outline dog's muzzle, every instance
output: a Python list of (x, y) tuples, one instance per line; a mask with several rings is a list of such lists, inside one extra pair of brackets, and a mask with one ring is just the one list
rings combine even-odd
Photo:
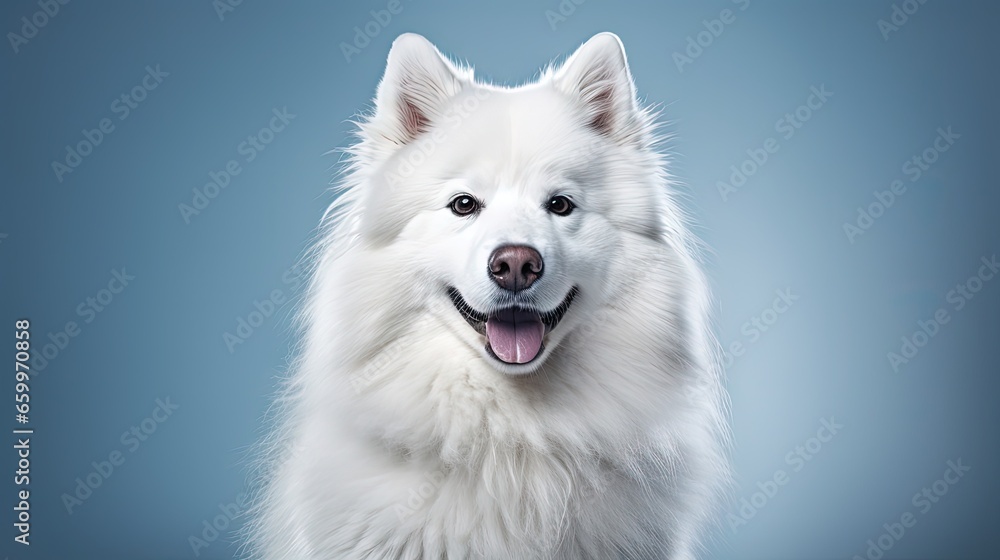
[(448, 294), (458, 311), (475, 330), (486, 337), (486, 352), (498, 360), (508, 364), (526, 364), (535, 359), (544, 349), (543, 337), (557, 326), (572, 303), (578, 292), (578, 288), (574, 286), (556, 308), (543, 312), (533, 308), (520, 306), (505, 307), (490, 313), (484, 313), (476, 310), (467, 303), (456, 288), (448, 287)]

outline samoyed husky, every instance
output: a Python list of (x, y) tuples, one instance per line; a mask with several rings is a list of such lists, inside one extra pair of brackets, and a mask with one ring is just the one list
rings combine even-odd
[(699, 554), (705, 525), (715, 517), (715, 498), (726, 481), (726, 402), (708, 317), (709, 298), (692, 237), (670, 189), (653, 113), (639, 103), (619, 37), (605, 32), (587, 41), (562, 64), (544, 70), (537, 81), (515, 88), (477, 82), (471, 69), (454, 64), (419, 34), (403, 34), (393, 43), (371, 114), (361, 118), (340, 193), (327, 215), (313, 258), (311, 280), (301, 314), (302, 342), (277, 408), (280, 420), (269, 442), (250, 536), (252, 556), (269, 560), (358, 559), (388, 560), (693, 559)]

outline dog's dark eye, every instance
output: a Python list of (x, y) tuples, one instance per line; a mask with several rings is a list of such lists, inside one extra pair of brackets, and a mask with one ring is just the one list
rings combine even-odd
[(464, 194), (457, 196), (450, 202), (449, 207), (454, 214), (458, 216), (467, 216), (478, 212), (481, 208), (479, 201), (470, 195)]
[(570, 199), (565, 196), (559, 195), (551, 198), (546, 205), (547, 209), (554, 214), (561, 216), (569, 215), (575, 207)]

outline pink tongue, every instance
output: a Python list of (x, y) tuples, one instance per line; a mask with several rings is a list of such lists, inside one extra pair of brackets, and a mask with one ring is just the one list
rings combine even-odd
[(541, 349), (544, 326), (537, 314), (518, 310), (506, 310), (488, 318), (486, 325), (487, 342), (495, 355), (504, 362), (522, 364), (530, 361), (535, 358)]

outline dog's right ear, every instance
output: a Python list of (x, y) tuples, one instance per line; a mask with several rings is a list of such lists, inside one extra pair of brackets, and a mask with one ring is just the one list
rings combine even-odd
[(625, 140), (634, 139), (642, 129), (638, 103), (624, 48), (619, 38), (614, 33), (604, 32), (596, 35), (583, 44), (555, 73), (553, 79), (557, 88), (580, 101), (588, 126), (604, 135)]
[(401, 34), (394, 42), (389, 52), (386, 70), (377, 90), (375, 115), (372, 124), (377, 123), (378, 134), (391, 142), (401, 145), (411, 142), (441, 116), (446, 101), (461, 91), (466, 81), (459, 71), (423, 36), (411, 33)]

